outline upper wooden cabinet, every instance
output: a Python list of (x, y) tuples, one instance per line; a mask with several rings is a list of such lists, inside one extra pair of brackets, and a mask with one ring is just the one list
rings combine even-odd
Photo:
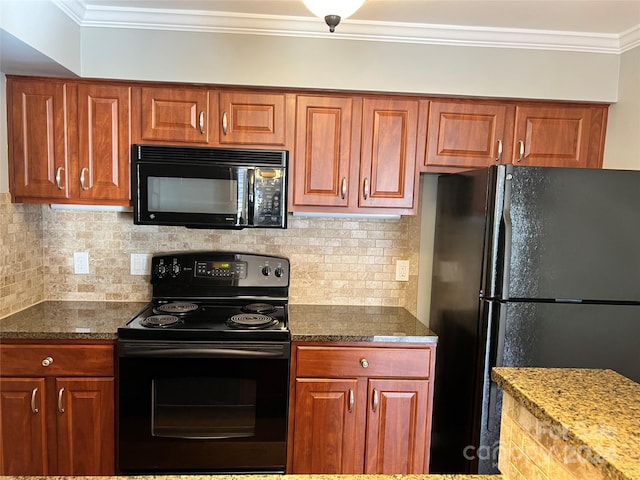
[(113, 475), (115, 470), (115, 407), (114, 348), (112, 344), (17, 344), (3, 343), (0, 347), (0, 475), (61, 475)]
[(74, 173), (77, 196), (83, 203), (96, 203), (107, 202), (128, 205), (130, 197), (130, 170), (129, 166), (130, 146), (129, 122), (130, 116), (130, 86), (79, 84), (78, 89), (78, 154), (77, 169)]
[(217, 109), (218, 117), (216, 132), (217, 142), (221, 145), (246, 145), (271, 146), (275, 148), (283, 148), (287, 146), (288, 134), (292, 127), (287, 124), (288, 119), (292, 124), (293, 115), (287, 115), (288, 103), (292, 108), (295, 101), (295, 96), (277, 93), (266, 93), (235, 91), (220, 91), (218, 95), (219, 105)]
[(326, 211), (330, 210), (348, 213), (413, 213), (417, 204), (414, 197), (418, 177), (416, 170), (417, 144), (425, 144), (418, 125), (422, 116), (426, 118), (428, 102), (415, 99), (395, 97), (368, 98), (341, 96), (302, 96), (297, 97), (295, 157), (292, 167), (293, 177), (290, 210), (303, 212)]
[(177, 86), (167, 87), (144, 86), (134, 90), (134, 105), (141, 105), (134, 118), (134, 138), (136, 143), (152, 143), (183, 144), (209, 146), (285, 149), (289, 147), (293, 130), (293, 110), (295, 99), (294, 95), (256, 91), (211, 90), (206, 87), (185, 88)]
[(403, 346), (392, 345), (367, 347), (344, 344), (315, 344), (295, 343), (292, 348), (292, 383), (290, 397), (288, 474), (413, 474), (428, 473), (430, 441), (434, 350), (428, 346)]
[(129, 140), (130, 90), (129, 86), (101, 84), (77, 83), (60, 81), (9, 77), (7, 83), (10, 118), (8, 124), (10, 162), (10, 190), (15, 202), (56, 203), (73, 203), (123, 205), (129, 205)]
[(150, 87), (141, 87), (138, 93), (140, 102), (136, 117), (136, 128), (139, 121), (140, 133), (139, 143), (161, 141), (176, 143), (205, 144), (209, 143), (209, 90), (202, 88)]
[(69, 122), (73, 120), (75, 112), (68, 112), (67, 96), (75, 94), (66, 81), (37, 81), (29, 79), (14, 79), (9, 77), (7, 81), (9, 159), (10, 189), (14, 202), (24, 202), (50, 199), (56, 201), (68, 199), (71, 194), (69, 179), (71, 162), (68, 148)]
[(431, 102), (428, 123), (428, 137), (423, 171), (446, 171), (461, 168), (483, 167), (496, 163), (511, 163), (524, 165), (599, 168), (602, 163), (607, 114), (607, 105), (575, 105), (553, 102), (530, 103), (526, 102), (513, 103), (493, 101), (445, 100)]

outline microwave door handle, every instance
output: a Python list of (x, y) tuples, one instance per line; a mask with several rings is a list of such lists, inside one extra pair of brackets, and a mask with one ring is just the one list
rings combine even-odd
[(255, 170), (251, 168), (247, 169), (245, 190), (246, 194), (244, 203), (245, 205), (245, 211), (243, 214), (244, 224), (253, 225), (253, 219), (255, 200)]

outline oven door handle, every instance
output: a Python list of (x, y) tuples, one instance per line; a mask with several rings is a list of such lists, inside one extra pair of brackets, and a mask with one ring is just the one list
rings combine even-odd
[(290, 343), (263, 344), (247, 346), (233, 345), (222, 345), (200, 346), (187, 342), (179, 345), (143, 344), (139, 344), (119, 343), (119, 356), (124, 357), (171, 358), (289, 358), (290, 354)]

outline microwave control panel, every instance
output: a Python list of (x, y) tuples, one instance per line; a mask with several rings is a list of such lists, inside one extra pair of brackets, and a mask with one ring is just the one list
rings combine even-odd
[(284, 192), (286, 187), (284, 169), (278, 168), (256, 168), (254, 179), (254, 197), (253, 226), (279, 226), (283, 223), (283, 219), (285, 212)]

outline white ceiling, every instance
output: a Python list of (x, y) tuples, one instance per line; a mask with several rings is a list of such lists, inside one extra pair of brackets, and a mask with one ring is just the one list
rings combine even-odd
[[(518, 48), (534, 48), (618, 54), (640, 45), (640, 0), (367, 0), (357, 12), (338, 26), (335, 33), (330, 34), (323, 20), (313, 17), (300, 0), (50, 0), (81, 26), (111, 28), (141, 28), (253, 34), (357, 39), (361, 40)], [(33, 65), (39, 52), (31, 52), (4, 31), (2, 35), (0, 66), (5, 73), (23, 73), (25, 58)]]

